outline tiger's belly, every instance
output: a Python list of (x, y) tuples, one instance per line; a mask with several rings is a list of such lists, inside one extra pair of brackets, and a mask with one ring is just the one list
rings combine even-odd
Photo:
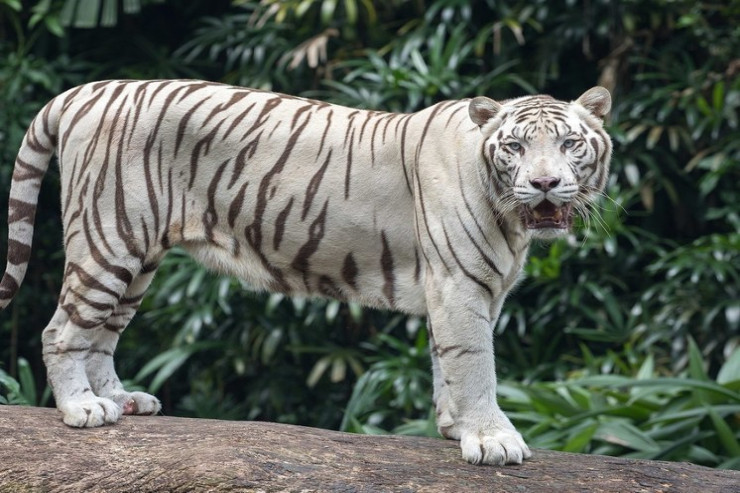
[(356, 302), (377, 308), (397, 310), (412, 314), (425, 315), (427, 310), (424, 288), (424, 272), (413, 242), (395, 241), (391, 247), (390, 235), (382, 233), (361, 235), (363, 242), (358, 242), (358, 236), (349, 231), (339, 231), (334, 239), (326, 239), (326, 247), (319, 248), (309, 240), (301, 243), (299, 235), (286, 237), (278, 250), (270, 247), (259, 251), (244, 238), (238, 239), (236, 235), (219, 235), (218, 241), (188, 240), (182, 242), (182, 246), (198, 261), (209, 268), (244, 280), (254, 289), (296, 295), (318, 296)]

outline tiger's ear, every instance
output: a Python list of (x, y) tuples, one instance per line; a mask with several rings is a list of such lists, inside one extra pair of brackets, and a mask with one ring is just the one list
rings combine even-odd
[(588, 110), (592, 114), (602, 120), (609, 112), (611, 108), (611, 97), (609, 91), (603, 87), (597, 86), (588, 90), (579, 97), (576, 102)]
[(498, 114), (502, 108), (500, 104), (490, 98), (484, 97), (477, 97), (472, 99), (469, 105), (469, 115), (472, 121), (480, 127), (484, 125)]

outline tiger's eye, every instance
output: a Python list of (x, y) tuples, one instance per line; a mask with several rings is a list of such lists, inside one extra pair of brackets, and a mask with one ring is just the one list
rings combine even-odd
[(562, 146), (565, 148), (570, 148), (574, 146), (575, 142), (573, 139), (567, 139), (563, 141)]
[(517, 142), (511, 142), (505, 145), (510, 148), (509, 149), (515, 152), (517, 152), (521, 150), (522, 146)]

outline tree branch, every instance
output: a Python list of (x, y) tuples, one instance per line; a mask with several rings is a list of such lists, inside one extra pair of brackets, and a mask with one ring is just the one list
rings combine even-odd
[(62, 424), (59, 414), (53, 409), (7, 406), (0, 406), (0, 492), (35, 491), (74, 492), (159, 491), (181, 492), (202, 491), (406, 491), (447, 492), (471, 491), (522, 492), (582, 491), (595, 492), (681, 491), (724, 492), (739, 491), (740, 472), (715, 470), (690, 464), (628, 459), (537, 450), (522, 466), (493, 467), (469, 465), (462, 460), (457, 442), (439, 439), (393, 436), (368, 436), (272, 423), (222, 421), (165, 417), (126, 417), (117, 425), (91, 429), (72, 429)]

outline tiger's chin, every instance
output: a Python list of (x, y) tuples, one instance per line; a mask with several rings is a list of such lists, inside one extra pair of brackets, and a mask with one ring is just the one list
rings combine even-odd
[(558, 206), (547, 200), (543, 200), (537, 206), (533, 207), (526, 205), (520, 205), (520, 215), (525, 228), (533, 232), (535, 238), (546, 239), (551, 239), (564, 235), (570, 231), (573, 222), (572, 205), (568, 203)]

